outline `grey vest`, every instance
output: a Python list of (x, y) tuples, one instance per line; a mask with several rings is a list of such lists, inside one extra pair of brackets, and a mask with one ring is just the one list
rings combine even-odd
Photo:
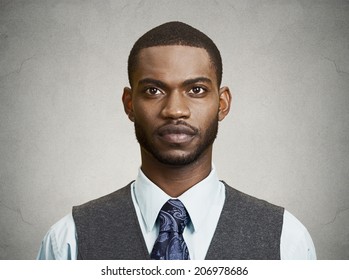
[[(205, 259), (280, 259), (280, 240), (283, 222), (284, 209), (245, 194), (230, 187), (225, 182), (226, 198), (220, 218)], [(73, 217), (76, 225), (78, 244), (78, 259), (124, 259), (129, 260), (150, 259), (149, 255), (139, 224), (131, 196), (130, 184), (125, 187), (110, 194), (82, 205), (73, 207)]]

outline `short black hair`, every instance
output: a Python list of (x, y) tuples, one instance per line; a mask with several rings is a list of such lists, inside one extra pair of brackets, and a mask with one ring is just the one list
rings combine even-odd
[(178, 21), (173, 21), (162, 24), (148, 31), (137, 40), (130, 52), (128, 60), (128, 76), (130, 85), (132, 86), (132, 74), (135, 70), (138, 62), (137, 58), (140, 51), (145, 48), (159, 46), (165, 46), (178, 45), (202, 48), (206, 50), (215, 69), (218, 87), (220, 86), (222, 78), (222, 61), (220, 53), (217, 47), (209, 37), (200, 31), (189, 25)]

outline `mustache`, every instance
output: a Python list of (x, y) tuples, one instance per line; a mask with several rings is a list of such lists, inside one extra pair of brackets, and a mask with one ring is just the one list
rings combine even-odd
[(177, 121), (169, 123), (167, 123), (159, 127), (156, 132), (161, 136), (168, 134), (180, 134), (195, 135), (199, 133), (199, 131), (200, 130), (184, 121), (180, 120)]

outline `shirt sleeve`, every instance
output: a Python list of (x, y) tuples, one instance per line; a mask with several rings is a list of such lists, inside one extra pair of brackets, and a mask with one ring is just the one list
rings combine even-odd
[(51, 227), (43, 239), (37, 256), (37, 260), (75, 260), (77, 256), (77, 241), (75, 225), (73, 218), (71, 213), (64, 217)]
[(316, 260), (316, 253), (314, 245), (311, 237), (309, 233), (303, 224), (295, 217), (292, 214), (285, 210), (284, 215), (283, 229), (282, 229), (280, 250), (282, 260)]

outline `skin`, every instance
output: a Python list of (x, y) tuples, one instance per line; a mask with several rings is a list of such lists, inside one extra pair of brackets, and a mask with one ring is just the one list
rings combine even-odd
[(230, 110), (231, 96), (228, 87), (219, 87), (214, 69), (209, 56), (205, 49), (186, 46), (157, 46), (143, 49), (139, 53), (137, 69), (132, 76), (132, 83), (131, 88), (125, 86), (122, 99), (125, 111), (131, 121), (135, 123), (136, 135), (140, 144), (142, 165), (142, 170), (147, 177), (171, 197), (177, 197), (209, 175), (212, 165), (212, 147), (219, 121), (223, 120)]

